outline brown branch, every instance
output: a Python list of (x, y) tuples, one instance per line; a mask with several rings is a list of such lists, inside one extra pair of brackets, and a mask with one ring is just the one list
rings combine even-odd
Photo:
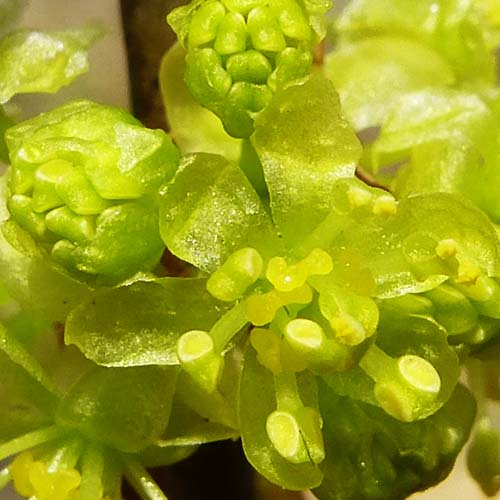
[(167, 128), (164, 110), (159, 87), (158, 74), (160, 64), (165, 51), (175, 42), (175, 35), (165, 21), (167, 13), (175, 7), (187, 1), (179, 0), (121, 0), (121, 6), (122, 22), (125, 39), (129, 70), (129, 75), (133, 109), (134, 115), (150, 128)]

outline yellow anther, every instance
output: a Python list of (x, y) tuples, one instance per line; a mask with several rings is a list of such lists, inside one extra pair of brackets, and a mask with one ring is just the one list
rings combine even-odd
[(245, 313), (248, 321), (257, 326), (262, 326), (271, 322), (274, 318), (279, 308), (286, 305), (293, 304), (309, 304), (312, 300), (312, 289), (307, 285), (303, 285), (288, 292), (282, 292), (276, 289), (266, 293), (253, 295), (246, 299), (245, 304)]
[(350, 187), (347, 193), (348, 200), (350, 204), (353, 208), (358, 208), (366, 205), (370, 203), (372, 199), (372, 194), (368, 191), (359, 187)]
[(336, 338), (342, 343), (346, 345), (353, 346), (358, 345), (367, 338), (367, 333), (364, 327), (358, 320), (351, 316), (346, 314), (342, 314), (333, 318), (329, 321), (333, 329), (334, 329)]
[(436, 247), (436, 254), (440, 259), (445, 260), (449, 259), (455, 256), (458, 250), (456, 241), (452, 239), (445, 239), (440, 241), (439, 241)]
[(325, 251), (319, 248), (317, 248), (312, 250), (310, 254), (304, 259), (303, 259), (302, 263), (308, 271), (309, 276), (316, 275), (327, 275), (332, 271), (333, 267), (333, 262), (329, 254)]
[(328, 253), (318, 248), (311, 251), (309, 255), (300, 261), (294, 264), (288, 265), (283, 257), (273, 257), (269, 262), (266, 271), (266, 278), (273, 284), (277, 290), (284, 292), (288, 292), (298, 288), (304, 285), (309, 277), (315, 275), (325, 275), (330, 273), (333, 267), (332, 260)]
[(261, 326), (270, 323), (274, 318), (278, 310), (282, 305), (281, 298), (276, 290), (273, 290), (264, 294), (255, 294), (246, 299), (245, 304), (245, 313), (248, 320), (254, 325)]
[(34, 488), (34, 496), (38, 500), (69, 500), (80, 485), (81, 481), (80, 473), (74, 469), (60, 469), (49, 472), (47, 464), (40, 462), (34, 462), (29, 473), (29, 478)]
[(481, 269), (474, 263), (470, 261), (464, 261), (459, 264), (457, 277), (455, 281), (460, 284), (469, 285), (474, 285), (478, 279), (481, 275)]
[(9, 466), (9, 471), (16, 491), (22, 496), (28, 498), (34, 496), (34, 489), (29, 478), (29, 472), (34, 462), (34, 458), (30, 452), (23, 452), (17, 456)]
[(254, 328), (250, 335), (250, 340), (251, 344), (257, 353), (257, 358), (260, 363), (276, 375), (282, 371), (280, 349), (281, 339), (274, 331), (260, 328)]
[(293, 265), (288, 265), (283, 257), (272, 257), (269, 261), (266, 271), (266, 278), (274, 285), (277, 290), (284, 291), (290, 291), (305, 283), (307, 279), (307, 275), (305, 275), (297, 264)]
[(390, 216), (396, 214), (397, 210), (397, 203), (393, 196), (386, 194), (388, 195), (382, 195), (375, 199), (372, 210), (373, 214), (383, 216)]
[(311, 288), (306, 284), (300, 287), (289, 292), (277, 292), (278, 296), (279, 296), (283, 306), (294, 304), (309, 304), (313, 298), (313, 294)]

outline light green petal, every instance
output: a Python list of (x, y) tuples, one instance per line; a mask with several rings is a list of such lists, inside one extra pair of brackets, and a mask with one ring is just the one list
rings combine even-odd
[(324, 69), (326, 76), (330, 78), (339, 93), (345, 115), (353, 126), (358, 130), (378, 125), (382, 122), (391, 108), (391, 104), (400, 96), (406, 93), (429, 87), (451, 86), (455, 80), (453, 72), (444, 59), (435, 51), (424, 45), (402, 37), (390, 36), (379, 36), (366, 39), (343, 46), (327, 55)]
[(209, 330), (222, 313), (223, 306), (205, 291), (205, 280), (181, 278), (166, 278), (151, 282), (137, 282), (131, 285), (110, 290), (94, 295), (92, 299), (82, 304), (71, 313), (66, 324), (65, 337), (66, 343), (77, 345), (84, 355), (101, 365), (110, 366), (173, 365), (178, 363), (176, 352), (177, 341), (182, 334), (188, 331), (201, 328)]
[(78, 76), (88, 71), (87, 49), (102, 33), (101, 29), (90, 26), (85, 28), (73, 29), (57, 32), (45, 32), (24, 30), (11, 33), (0, 41), (0, 103), (4, 103), (11, 99), (15, 94), (23, 93), (42, 92), (52, 93), (69, 84)]
[(252, 138), (252, 142), (262, 163), (271, 199), (271, 207), (274, 221), (279, 230), (292, 246), (311, 231), (325, 216), (331, 208), (331, 198), (335, 183), (340, 178), (353, 177), (356, 164), (361, 154), (361, 146), (353, 131), (341, 116), (339, 99), (330, 82), (319, 76), (310, 79), (302, 85), (293, 86), (276, 95), (272, 102), (256, 120), (256, 130)]

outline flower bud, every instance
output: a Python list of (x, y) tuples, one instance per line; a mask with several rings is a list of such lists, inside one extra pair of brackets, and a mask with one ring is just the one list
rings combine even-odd
[(10, 177), (10, 195), (7, 204), (13, 221), (30, 235), (66, 272), (83, 281), (95, 279), (106, 282), (118, 281), (156, 264), (163, 249), (159, 234), (156, 195), (158, 186), (173, 177), (179, 157), (178, 152), (168, 136), (159, 130), (148, 130), (131, 116), (120, 110), (80, 99), (10, 128), (5, 135), (12, 167)]
[(274, 92), (308, 75), (312, 61), (312, 49), (324, 35), (322, 17), (331, 5), (328, 1), (319, 6), (292, 0), (276, 0), (269, 2), (258, 0), (203, 0), (194, 0), (189, 4), (176, 9), (167, 17), (169, 22), (187, 50), (186, 83), (196, 100), (219, 116), (227, 132), (234, 137), (248, 138), (252, 133), (254, 116), (267, 106)]

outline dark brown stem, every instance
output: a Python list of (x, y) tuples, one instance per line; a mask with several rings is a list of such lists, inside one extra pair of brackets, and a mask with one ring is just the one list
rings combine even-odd
[(322, 66), (324, 64), (325, 52), (325, 43), (326, 42), (322, 41), (314, 47), (313, 52), (313, 61), (314, 65), (318, 66)]
[(158, 77), (159, 66), (164, 53), (175, 42), (175, 36), (166, 22), (166, 14), (175, 7), (187, 1), (180, 0), (121, 0), (122, 21), (127, 53), (132, 103), (134, 115), (150, 128), (167, 128), (164, 110), (160, 93)]

